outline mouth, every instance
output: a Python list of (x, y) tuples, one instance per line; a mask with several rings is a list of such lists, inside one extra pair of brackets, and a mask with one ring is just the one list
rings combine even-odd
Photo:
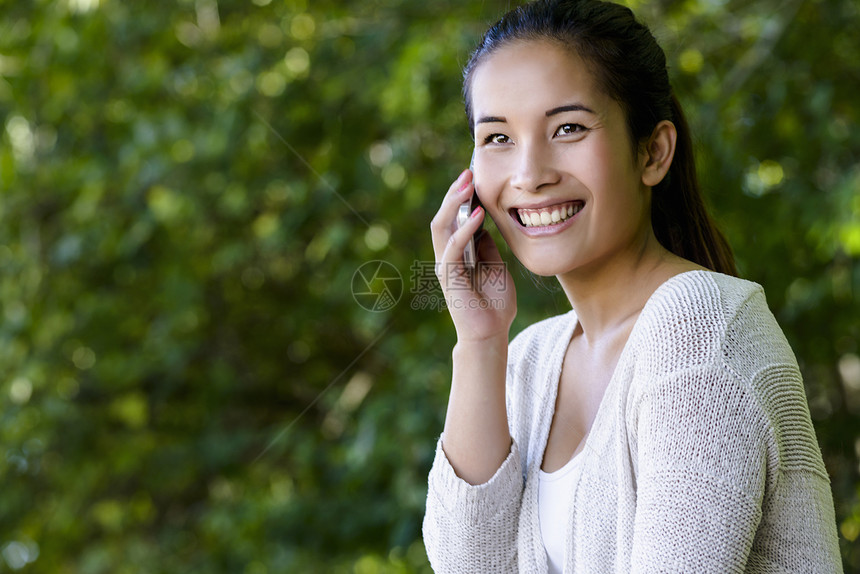
[(522, 226), (528, 228), (533, 228), (548, 227), (560, 224), (576, 215), (585, 205), (582, 201), (576, 200), (557, 204), (537, 209), (516, 208), (512, 208), (510, 212), (513, 218)]

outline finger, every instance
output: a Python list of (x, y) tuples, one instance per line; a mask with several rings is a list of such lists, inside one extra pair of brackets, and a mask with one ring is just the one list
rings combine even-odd
[(450, 236), (456, 229), (456, 218), (458, 209), (461, 204), (469, 201), (474, 190), (472, 183), (471, 170), (465, 170), (451, 186), (443, 199), (439, 209), (431, 222), (431, 231), (435, 253), (438, 260)]
[(474, 186), (472, 185), (471, 172), (467, 169), (461, 175), (451, 186), (446, 193), (440, 206), (431, 223), (431, 232), (442, 239), (442, 243), (447, 240), (447, 236), (456, 229), (455, 220), (460, 205), (471, 200), (471, 196), (474, 191)]
[(472, 183), (473, 175), (472, 171), (469, 169), (464, 170), (450, 186), (443, 199), (443, 203), (450, 200), (451, 197), (455, 197), (460, 193), (464, 192), (467, 186)]
[(449, 261), (454, 261), (463, 260), (463, 252), (469, 239), (477, 233), (483, 220), (485, 213), (483, 207), (477, 207), (463, 225), (452, 233), (444, 246), (443, 257)]
[(444, 288), (446, 277), (452, 273), (458, 276), (465, 270), (464, 256), (463, 252), (469, 240), (478, 230), (485, 215), (483, 208), (478, 207), (472, 214), (463, 226), (451, 234), (442, 251), (441, 257), (436, 258), (440, 265), (437, 269), (437, 273)]

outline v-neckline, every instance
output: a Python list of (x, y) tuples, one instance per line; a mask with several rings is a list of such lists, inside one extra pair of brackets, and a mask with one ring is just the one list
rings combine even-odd
[[(714, 272), (707, 270), (696, 269), (681, 272), (670, 277), (657, 286), (648, 298), (642, 308), (633, 325), (620, 353), (612, 374), (603, 392), (590, 427), (586, 431), (582, 439), (572, 455), (565, 464), (575, 456), (585, 457), (593, 431), (600, 421), (605, 417), (604, 412), (607, 397), (616, 385), (616, 381), (618, 374), (618, 366), (622, 364), (629, 353), (630, 344), (639, 329), (642, 317), (657, 295), (669, 285), (685, 275)], [(573, 308), (569, 313), (573, 319), (559, 338), (559, 346), (554, 351), (560, 355), (556, 360), (548, 386), (551, 395), (548, 399), (552, 405), (547, 422), (543, 420), (542, 429), (542, 444), (539, 457), (536, 458), (538, 469), (542, 469), (550, 432), (555, 413), (565, 356), (579, 322), (576, 312)]]
[[(582, 440), (582, 449), (576, 456), (581, 458), (578, 464), (581, 473), (586, 473), (589, 465), (590, 446), (595, 430), (600, 428), (607, 416), (604, 411), (608, 410), (607, 399), (618, 384), (619, 365), (623, 365), (630, 353), (631, 343), (638, 335), (643, 316), (647, 315), (648, 310), (659, 293), (688, 274), (715, 273), (707, 270), (691, 270), (679, 273), (670, 277), (658, 286), (645, 302), (619, 355), (619, 359), (602, 396), (591, 426)], [(547, 386), (550, 396), (545, 399), (550, 401), (553, 406), (539, 423), (540, 432), (537, 438), (541, 441), (538, 456), (532, 460), (536, 461), (526, 474), (534, 481), (527, 489), (534, 504), (538, 505), (539, 478), (554, 414), (564, 357), (579, 321), (574, 309), (567, 313), (572, 319), (559, 335), (557, 346), (552, 351), (560, 355), (555, 362)], [(537, 562), (533, 565), (540, 571), (546, 571), (546, 553), (540, 533), (540, 523), (539, 512), (533, 512), (530, 527), (535, 545), (534, 549)], [(565, 527), (565, 542), (571, 539), (573, 524), (569, 519)], [(571, 549), (566, 543), (563, 560), (565, 565), (570, 561), (569, 553)], [(579, 485), (578, 479), (571, 496), (571, 504), (573, 504), (575, 493)], [(540, 555), (545, 556), (542, 569)]]

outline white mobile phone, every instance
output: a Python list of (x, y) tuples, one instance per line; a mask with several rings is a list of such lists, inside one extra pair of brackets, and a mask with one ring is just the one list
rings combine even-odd
[[(458, 229), (466, 224), (469, 218), (476, 207), (480, 205), (480, 201), (477, 194), (477, 187), (469, 201), (463, 202), (459, 207), (457, 218)], [(482, 229), (480, 227), (471, 238), (470, 237), (464, 249), (464, 262), (468, 268), (474, 269), (477, 262), (477, 256), (475, 243), (475, 239)], [(474, 149), (470, 164), (470, 168), (473, 172), (473, 180), (474, 178)]]

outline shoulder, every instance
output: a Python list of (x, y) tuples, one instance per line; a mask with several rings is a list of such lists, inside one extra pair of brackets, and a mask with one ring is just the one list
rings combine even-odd
[(714, 396), (723, 396), (730, 387), (768, 414), (766, 418), (773, 422), (780, 418), (777, 413), (784, 411), (789, 404), (791, 413), (803, 415), (806, 411), (802, 381), (795, 357), (782, 331), (767, 304), (762, 286), (752, 282), (712, 272), (691, 272), (674, 277), (657, 289), (645, 307), (631, 337), (631, 363), (638, 392), (648, 393), (663, 392), (668, 384), (672, 393), (704, 393), (705, 387), (713, 387)]
[(763, 288), (754, 282), (710, 271), (691, 271), (674, 276), (665, 282), (654, 292), (643, 310), (643, 316), (646, 320), (677, 319), (698, 316), (722, 323), (729, 323), (751, 300), (766, 307)]
[(643, 309), (631, 336), (631, 346), (635, 355), (641, 359), (656, 361), (653, 367), (660, 371), (674, 371), (722, 362), (726, 344), (735, 345), (738, 331), (765, 317), (770, 317), (768, 335), (784, 339), (768, 308), (762, 287), (753, 282), (710, 271), (692, 271), (672, 277), (655, 290)]
[[(637, 323), (635, 349), (627, 366), (633, 394), (631, 404), (634, 411), (644, 406), (651, 412), (676, 408), (692, 419), (702, 419), (715, 429), (727, 421), (735, 421), (734, 430), (763, 437), (782, 469), (800, 469), (826, 476), (810, 418), (801, 376), (795, 356), (768, 305), (762, 287), (756, 283), (711, 272), (695, 272), (677, 276), (664, 284), (653, 294)], [(773, 486), (774, 477), (769, 475), (769, 485)], [(674, 414), (664, 420), (678, 420)], [(693, 436), (705, 436), (701, 430)]]

